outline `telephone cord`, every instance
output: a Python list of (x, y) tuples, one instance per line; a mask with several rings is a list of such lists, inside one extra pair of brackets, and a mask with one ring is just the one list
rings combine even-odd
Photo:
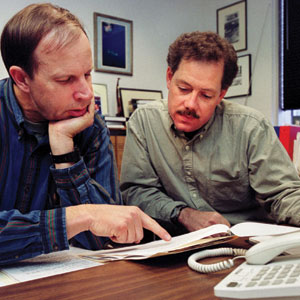
[[(234, 264), (234, 260), (242, 258), (245, 258), (245, 255), (247, 250), (246, 249), (236, 248), (221, 248), (217, 249), (205, 250), (192, 254), (188, 259), (188, 266), (192, 269), (198, 272), (205, 273), (217, 272), (218, 271), (227, 269), (231, 268)], [(224, 256), (225, 255), (231, 255), (236, 256), (232, 259), (230, 259), (216, 263), (212, 264), (202, 264), (197, 262), (197, 260), (208, 257), (220, 256)]]

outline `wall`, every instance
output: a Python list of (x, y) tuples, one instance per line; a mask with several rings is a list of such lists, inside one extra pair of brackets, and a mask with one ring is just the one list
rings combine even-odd
[[(120, 75), (97, 72), (93, 72), (93, 82), (107, 84), (109, 100), (109, 114), (115, 114), (116, 110), (115, 90), (117, 78), (120, 77), (120, 87), (162, 90), (165, 97), (167, 96), (167, 90), (165, 85), (166, 57), (169, 44), (180, 34), (187, 31), (200, 30), (209, 30), (216, 31), (216, 13), (217, 9), (236, 2), (231, 0), (189, 0), (185, 1), (179, 0), (91, 0), (79, 1), (57, 0), (52, 3), (68, 8), (83, 21), (93, 45), (93, 12), (96, 12), (131, 20), (133, 21), (133, 53), (134, 57), (133, 66), (133, 76)], [(248, 50), (238, 53), (238, 55), (251, 54), (253, 79), (252, 86), (252, 95), (247, 98), (236, 98), (232, 100), (254, 107), (263, 112), (274, 124), (278, 124), (278, 103), (278, 35), (277, 0), (248, 0)], [(2, 14), (0, 22), (1, 29), (13, 14), (33, 1), (19, 0), (0, 1), (0, 10)], [(7, 76), (1, 60), (0, 62), (0, 78)]]
[[(247, 25), (248, 49), (237, 53), (240, 55), (251, 54), (252, 64), (252, 93), (249, 97), (233, 98), (232, 100), (255, 108), (262, 112), (271, 120), (273, 124), (278, 124), (278, 108), (279, 106), (278, 85), (278, 13), (277, 0), (247, 0)], [(211, 7), (211, 10), (215, 10), (236, 2), (237, 1), (223, 1), (213, 1), (214, 7)], [(214, 27), (214, 20), (212, 20), (209, 25)]]

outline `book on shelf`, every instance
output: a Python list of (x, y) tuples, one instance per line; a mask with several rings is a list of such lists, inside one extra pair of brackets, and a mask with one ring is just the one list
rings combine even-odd
[(111, 116), (105, 115), (104, 118), (106, 122), (125, 122), (129, 119), (127, 117), (115, 116)]
[(126, 127), (126, 121), (129, 119), (125, 117), (111, 116), (104, 116), (105, 121), (108, 128), (121, 129), (125, 129)]
[(126, 127), (125, 124), (117, 124), (115, 123), (109, 124), (108, 123), (106, 124), (108, 128), (123, 129), (127, 128)]
[(291, 160), (293, 160), (294, 142), (296, 139), (297, 133), (300, 132), (300, 126), (294, 125), (288, 125), (284, 126), (280, 126), (279, 131), (279, 138), (282, 144), (288, 153), (289, 157), (290, 155)]

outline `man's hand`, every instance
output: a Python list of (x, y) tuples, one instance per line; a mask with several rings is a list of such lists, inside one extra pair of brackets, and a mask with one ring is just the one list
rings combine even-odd
[(185, 226), (188, 231), (193, 231), (197, 230), (216, 224), (224, 224), (230, 227), (230, 223), (220, 214), (216, 212), (200, 211), (195, 209), (189, 208), (185, 208), (183, 209), (182, 209), (178, 218), (178, 220), (181, 224)]
[(51, 150), (51, 152), (55, 155), (65, 154), (74, 150), (74, 146), (73, 137), (87, 128), (93, 124), (94, 120), (95, 103), (93, 98), (85, 114), (81, 116), (62, 120), (58, 121), (53, 121), (49, 122), (49, 139)]
[(137, 207), (131, 206), (86, 204), (88, 205), (83, 205), (71, 206), (66, 208), (66, 215), (67, 233), (68, 239), (83, 231), (90, 230), (95, 236), (104, 236), (108, 237), (113, 241), (119, 243), (139, 243), (143, 237), (143, 228), (150, 230), (164, 240), (169, 241), (171, 237), (166, 230), (161, 227), (157, 222), (143, 212)]

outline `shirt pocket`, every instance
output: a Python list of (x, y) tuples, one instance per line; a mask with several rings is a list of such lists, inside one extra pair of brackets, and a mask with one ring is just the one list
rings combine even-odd
[(222, 178), (222, 180), (209, 180), (207, 184), (207, 200), (210, 205), (215, 209), (220, 212), (232, 212), (240, 210), (244, 210), (248, 208), (255, 206), (254, 201), (254, 192), (251, 188), (249, 184), (248, 174), (244, 174), (236, 178)]

